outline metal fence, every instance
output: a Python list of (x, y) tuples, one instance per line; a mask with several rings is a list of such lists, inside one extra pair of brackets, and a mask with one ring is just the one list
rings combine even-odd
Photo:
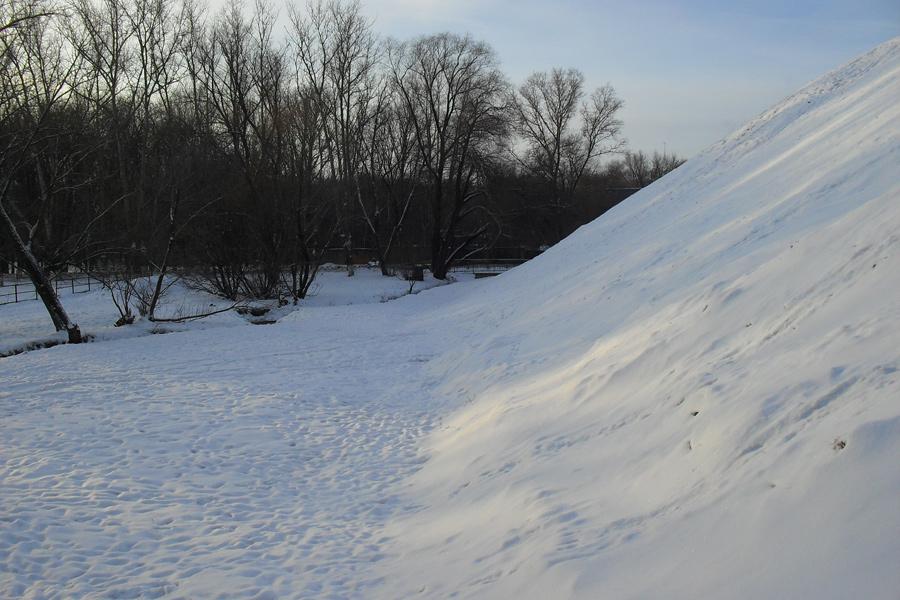
[[(0, 305), (36, 300), (40, 297), (30, 279), (22, 277), (17, 275), (0, 275)], [(100, 287), (99, 283), (90, 276), (82, 274), (61, 274), (51, 280), (58, 295), (84, 293)]]
[(499, 273), (504, 272), (512, 268), (527, 262), (525, 259), (464, 259), (453, 263), (450, 269), (451, 272)]
[[(31, 301), (39, 299), (38, 293), (29, 278), (16, 274), (0, 274), (0, 305), (11, 304), (26, 301)], [(451, 268), (450, 272), (470, 272), (476, 275), (498, 274), (525, 262), (525, 259), (493, 259), (466, 259), (455, 262)], [(103, 287), (99, 279), (83, 273), (77, 274), (59, 274), (51, 280), (58, 295), (85, 293)]]

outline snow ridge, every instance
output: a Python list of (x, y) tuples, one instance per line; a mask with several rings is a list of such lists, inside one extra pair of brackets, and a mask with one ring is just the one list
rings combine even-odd
[(407, 586), (395, 576), (389, 597), (422, 591), (429, 597), (615, 597), (620, 598), (893, 597), (900, 585), (896, 564), (900, 553), (900, 404), (900, 303), (900, 39), (894, 39), (813, 83), (528, 264), (483, 285), (446, 291), (458, 297), (440, 309), (469, 326), (460, 347), (433, 361), (432, 367), (463, 405), (430, 439), (431, 460), (413, 477), (407, 494), (424, 502), (424, 510), (395, 522), (390, 531), (406, 569), (423, 576)]

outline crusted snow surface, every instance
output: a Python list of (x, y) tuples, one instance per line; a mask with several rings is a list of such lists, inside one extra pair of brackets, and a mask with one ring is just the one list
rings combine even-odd
[(896, 598), (900, 581), (900, 155), (900, 40), (893, 40), (819, 80), (531, 262), (496, 278), (444, 287), (383, 304), (302, 307), (274, 325), (214, 327), (36, 351), (0, 360), (0, 596), (6, 597), (725, 598)]

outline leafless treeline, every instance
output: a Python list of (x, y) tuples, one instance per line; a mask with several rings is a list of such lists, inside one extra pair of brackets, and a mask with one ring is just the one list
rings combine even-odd
[[(286, 5), (286, 32), (273, 7), (261, 0), (251, 7), (235, 1), (213, 14), (195, 0), (0, 0), (0, 257), (17, 262), (32, 277), (58, 329), (81, 336), (48, 286), (47, 273), (74, 265), (86, 269), (104, 263), (165, 273), (174, 264), (196, 268), (221, 295), (269, 297), (279, 290), (296, 300), (305, 296), (328, 249), (360, 247), (370, 248), (386, 275), (397, 263), (428, 256), (434, 276), (444, 278), (451, 264), (496, 242), (533, 247), (554, 242), (578, 225), (571, 213), (581, 181), (602, 176), (596, 171), (600, 156), (623, 150), (617, 113), (622, 104), (609, 85), (587, 94), (580, 72), (560, 69), (533, 75), (517, 88), (508, 83), (490, 46), (465, 36), (442, 32), (402, 42), (380, 38), (358, 3), (338, 0)], [(608, 177), (647, 182), (630, 171), (632, 155)], [(521, 225), (523, 209), (530, 213), (527, 227)]]

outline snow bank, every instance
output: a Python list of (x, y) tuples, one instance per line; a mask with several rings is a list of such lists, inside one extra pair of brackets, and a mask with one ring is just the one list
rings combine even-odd
[(462, 404), (428, 440), (430, 459), (405, 491), (420, 509), (389, 526), (398, 561), (386, 564), (387, 597), (424, 596), (638, 598), (895, 597), (900, 584), (900, 163), (900, 39), (894, 39), (812, 84), (528, 264), (486, 283), (445, 290), (438, 308), (444, 321), (463, 324), (458, 344), (428, 366)]
[[(70, 311), (101, 343), (65, 345), (0, 359), (0, 597), (446, 598), (895, 598), (900, 585), (900, 168), (900, 40), (894, 40), (816, 82), (533, 261), (496, 278), (435, 289), (381, 303), (408, 290), (408, 284), (363, 272), (352, 278), (323, 272), (317, 296), (275, 324), (255, 326), (232, 314), (167, 335), (124, 337), (108, 331), (115, 311), (100, 293), (71, 300)], [(0, 343), (42, 338), (49, 324), (38, 302), (0, 308)], [(202, 298), (176, 296), (174, 306)]]

